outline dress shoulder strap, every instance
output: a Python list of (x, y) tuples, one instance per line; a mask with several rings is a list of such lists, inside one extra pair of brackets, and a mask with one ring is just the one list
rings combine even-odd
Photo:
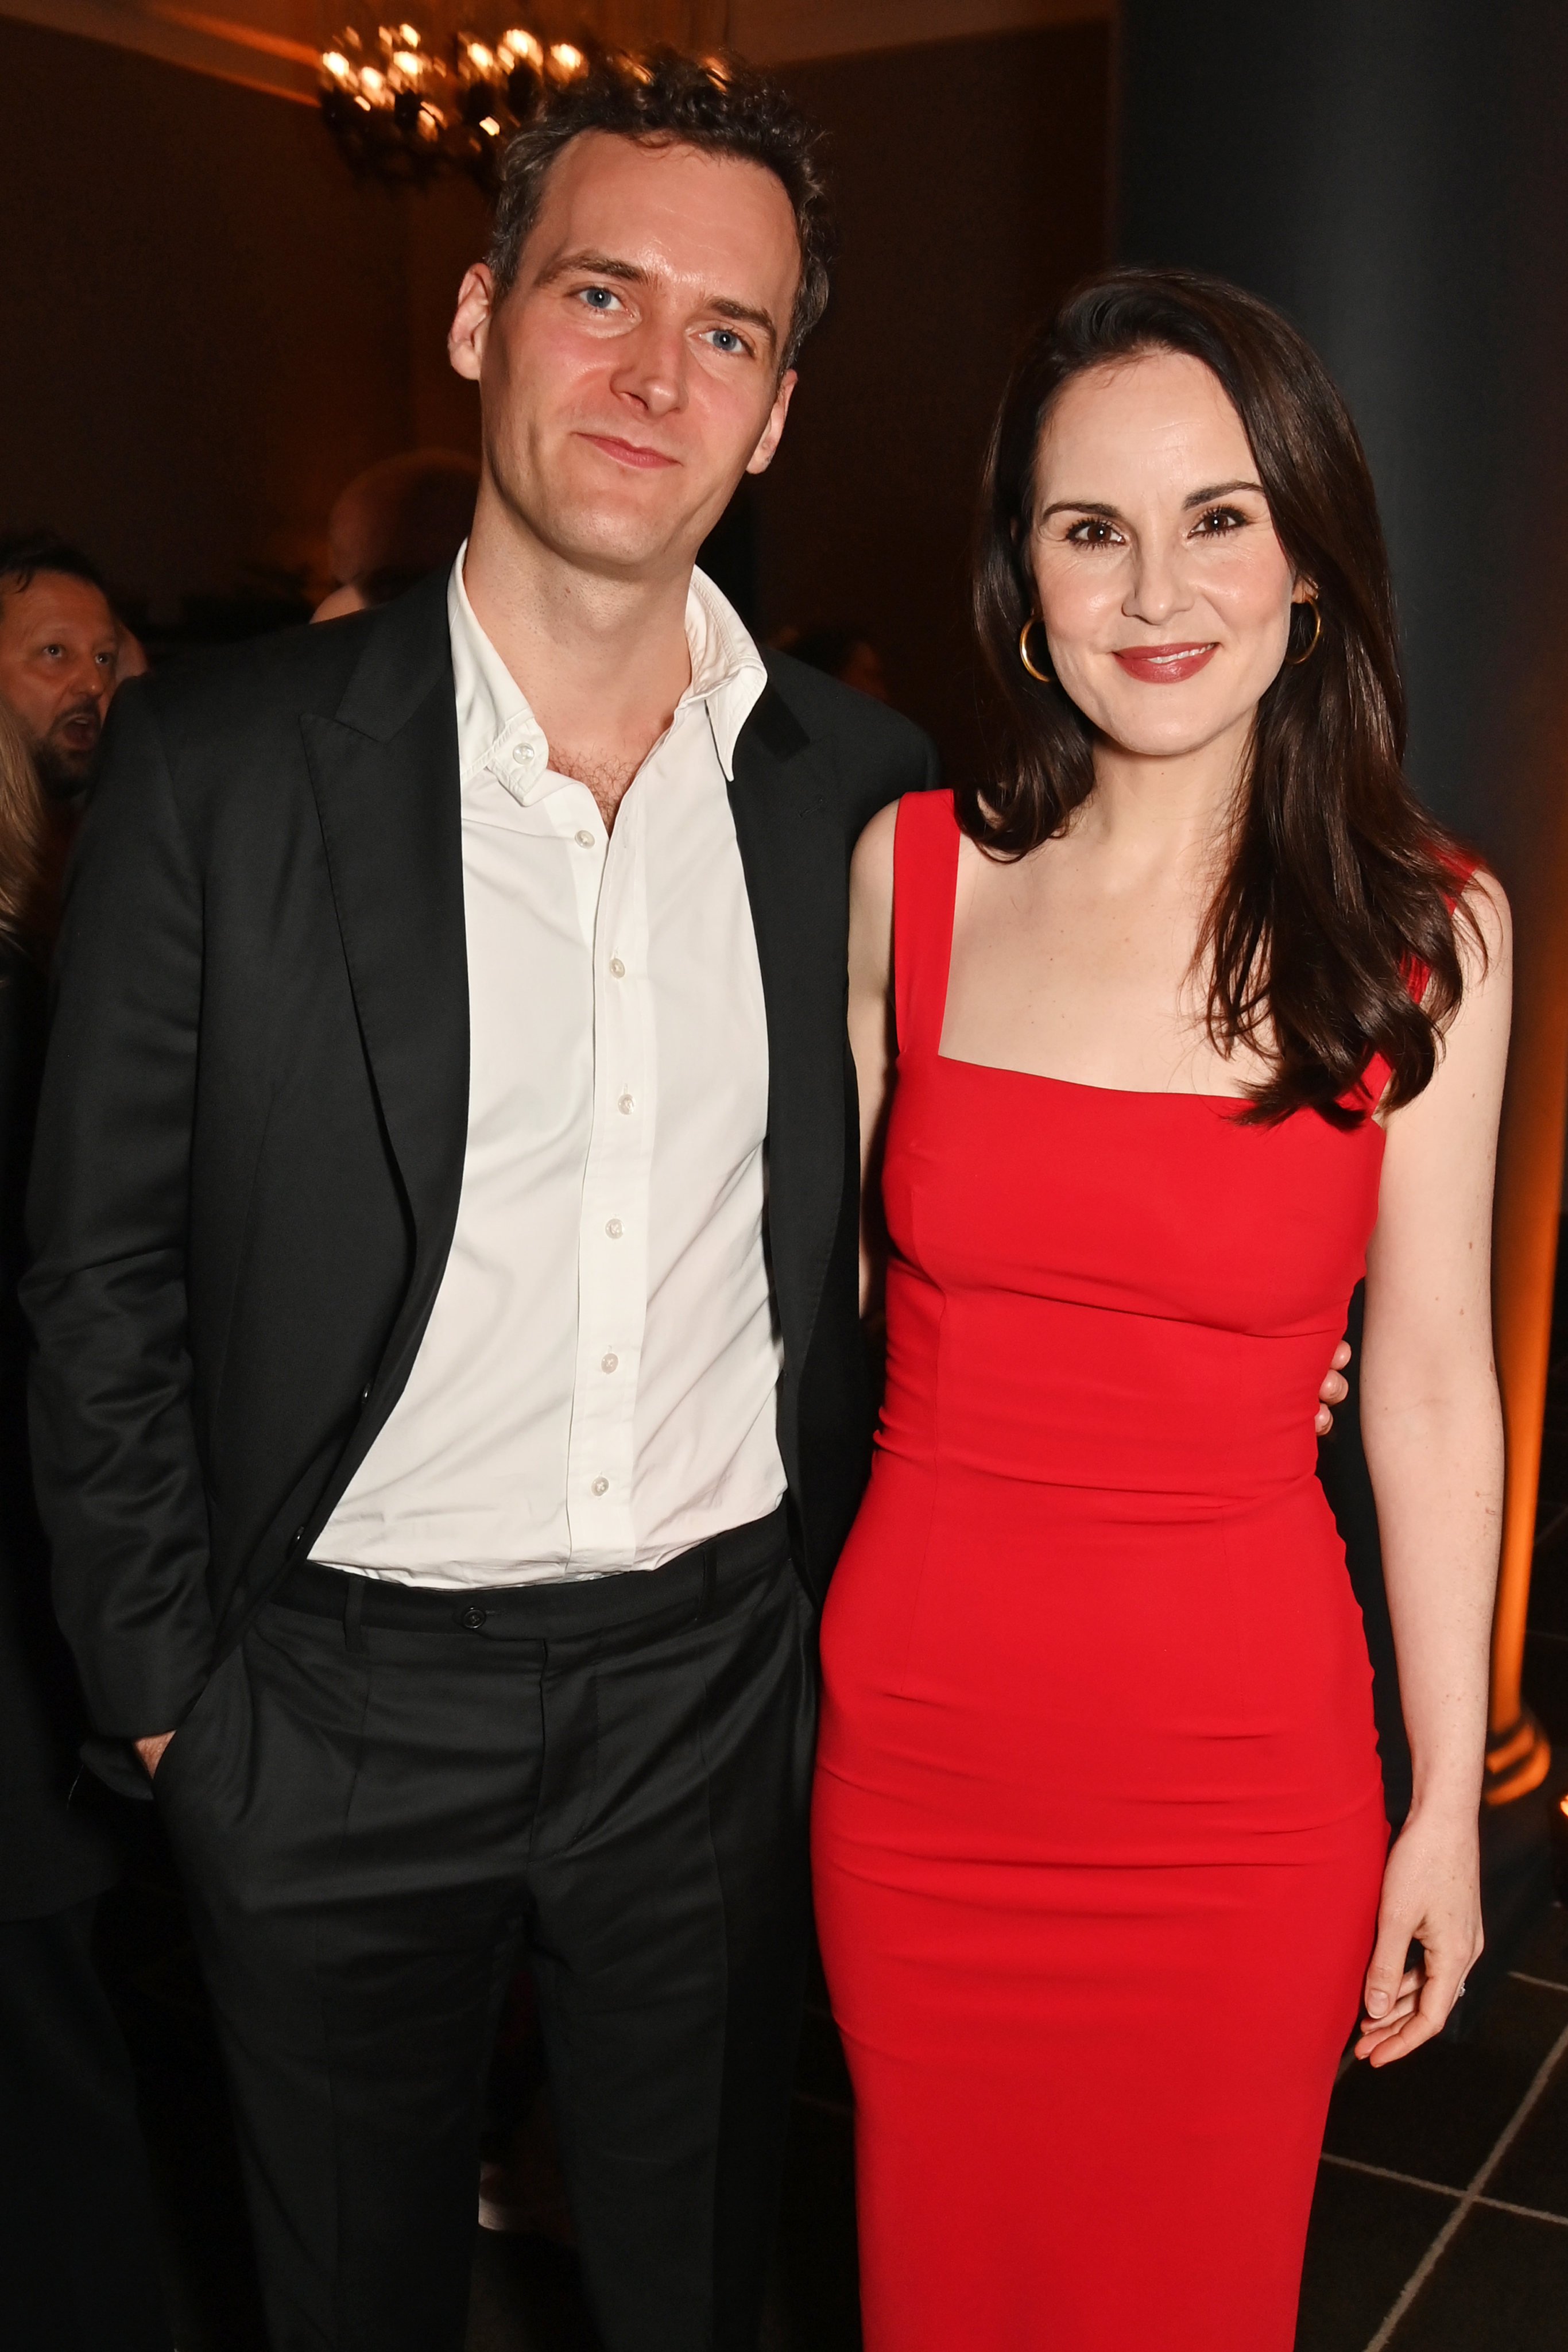
[(960, 832), (950, 793), (928, 790), (905, 795), (899, 803), (895, 827), (894, 919), (894, 1002), (899, 1051), (938, 1052), (946, 1006), (953, 931)]

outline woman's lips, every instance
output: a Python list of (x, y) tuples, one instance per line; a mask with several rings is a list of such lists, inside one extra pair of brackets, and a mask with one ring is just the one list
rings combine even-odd
[(1215, 642), (1197, 644), (1134, 647), (1115, 651), (1113, 657), (1128, 675), (1143, 682), (1161, 685), (1184, 681), (1204, 668), (1218, 648)]

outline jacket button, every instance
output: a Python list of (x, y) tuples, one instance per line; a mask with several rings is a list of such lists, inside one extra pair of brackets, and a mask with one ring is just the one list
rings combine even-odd
[(297, 1548), (303, 1542), (306, 1533), (306, 1527), (302, 1523), (294, 1532), (291, 1540), (291, 1546)]
[(461, 1615), (459, 1622), (466, 1629), (472, 1631), (480, 1630), (486, 1622), (487, 1613), (485, 1610), (476, 1605), (470, 1605)]

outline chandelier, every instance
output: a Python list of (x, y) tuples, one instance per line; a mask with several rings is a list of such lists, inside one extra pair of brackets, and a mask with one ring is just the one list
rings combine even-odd
[(493, 42), (459, 30), (444, 41), (409, 22), (380, 26), (371, 36), (347, 28), (320, 57), (320, 105), (325, 121), (353, 167), (389, 178), (423, 181), (444, 170), (467, 170), (489, 192), (496, 186), (501, 152), (512, 133), (530, 118), (548, 87), (571, 80), (588, 68), (586, 49), (564, 41), (547, 45), (527, 28), (509, 28)]

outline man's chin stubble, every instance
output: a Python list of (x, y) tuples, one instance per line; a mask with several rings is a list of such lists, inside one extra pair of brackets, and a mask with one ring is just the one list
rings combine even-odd
[(65, 807), (84, 798), (89, 789), (98, 746), (84, 753), (65, 753), (46, 740), (33, 746), (34, 765), (46, 798), (52, 803)]

